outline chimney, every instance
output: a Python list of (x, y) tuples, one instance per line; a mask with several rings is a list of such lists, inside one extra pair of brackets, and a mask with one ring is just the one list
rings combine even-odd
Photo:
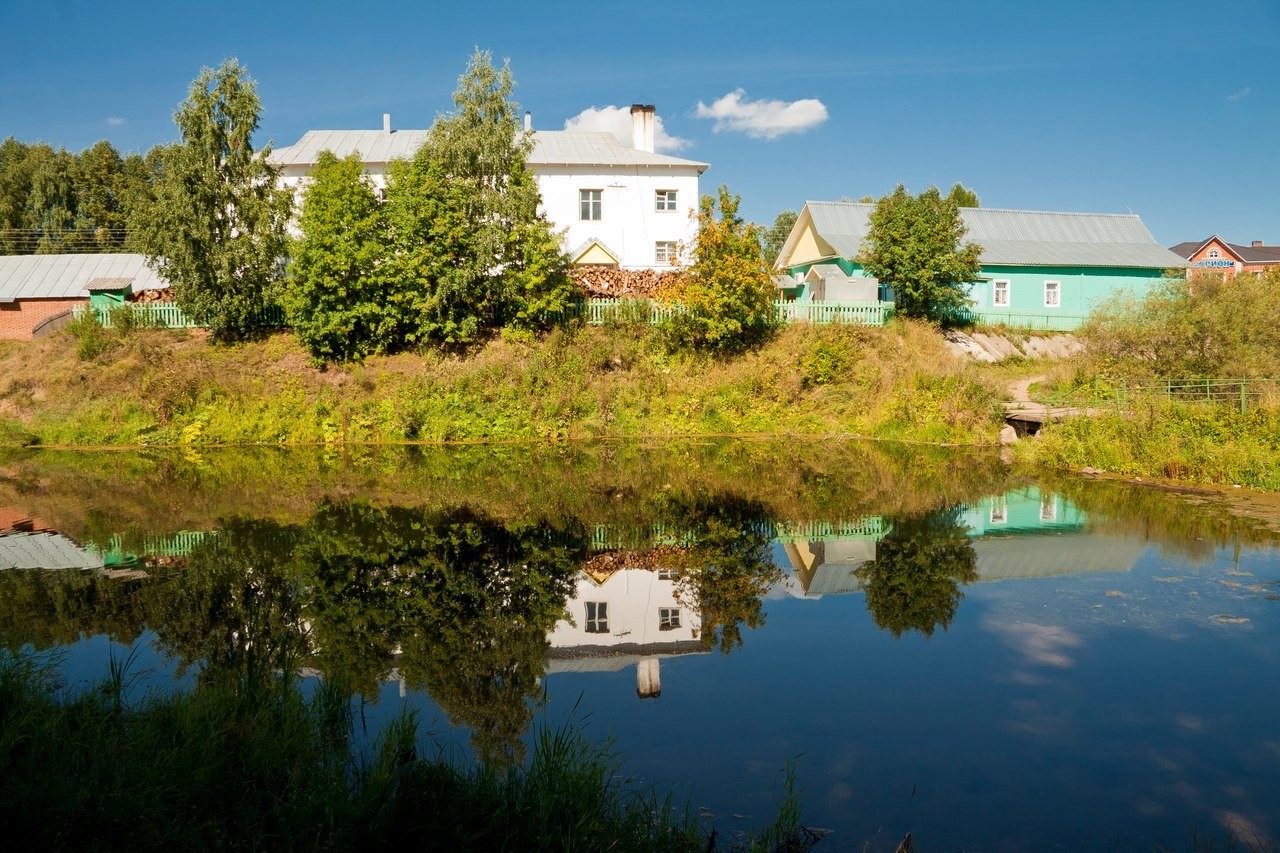
[(644, 657), (637, 663), (637, 694), (641, 699), (661, 697), (660, 675), (660, 663), (657, 657)]
[(383, 113), (383, 132), (387, 134), (392, 133), (391, 118), (390, 113)]
[(639, 150), (652, 153), (655, 149), (655, 133), (656, 111), (655, 105), (633, 104), (630, 109), (632, 120), (632, 131), (633, 147)]
[(525, 131), (532, 131), (532, 117), (530, 111), (526, 110), (524, 117), (524, 122), (523, 126)]
[(1264, 244), (1262, 240), (1253, 240), (1251, 245), (1254, 247), (1260, 247)]

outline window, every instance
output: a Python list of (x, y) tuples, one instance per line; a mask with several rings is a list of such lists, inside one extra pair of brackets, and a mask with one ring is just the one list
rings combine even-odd
[(1046, 281), (1044, 284), (1044, 306), (1055, 308), (1060, 307), (1060, 282), (1056, 281)]
[(1007, 521), (1007, 502), (1004, 496), (992, 497), (990, 516), (990, 524), (1005, 524)]
[(1058, 509), (1056, 497), (1052, 496), (1042, 497), (1040, 512), (1040, 519), (1043, 521), (1056, 521), (1058, 513)]
[(608, 619), (607, 602), (586, 602), (586, 633), (608, 633)]
[(662, 607), (659, 610), (659, 631), (667, 631), (680, 628), (680, 608)]
[(1010, 280), (995, 280), (993, 283), (993, 306), (1000, 306), (1007, 307), (1010, 303)]
[(655, 263), (662, 265), (674, 265), (677, 260), (677, 248), (675, 242), (665, 241), (659, 241), (655, 243)]
[(602, 217), (602, 190), (593, 190), (585, 189), (580, 191), (580, 219), (584, 221), (599, 221)]
[(657, 570), (657, 579), (660, 580), (671, 581), (675, 580), (677, 576), (675, 570), (665, 568)]
[(677, 190), (656, 190), (656, 210), (660, 212), (672, 211), (676, 211), (677, 207)]
[(1210, 259), (1218, 259), (1221, 257), (1221, 253), (1218, 248), (1214, 247), (1215, 248), (1210, 248), (1206, 254), (1206, 257)]

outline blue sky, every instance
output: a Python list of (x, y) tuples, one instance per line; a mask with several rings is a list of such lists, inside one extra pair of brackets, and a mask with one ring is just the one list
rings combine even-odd
[[(103, 137), (129, 151), (174, 138), (171, 113), (200, 67), (235, 55), (259, 82), (264, 108), (261, 137), (286, 146), (309, 128), (379, 127), (385, 111), (397, 127), (422, 127), (444, 109), (473, 44), (511, 58), (519, 97), (540, 129), (558, 129), (585, 108), (655, 102), (667, 132), (689, 143), (677, 153), (711, 163), (703, 191), (724, 181), (743, 196), (746, 215), (763, 220), (807, 200), (884, 193), (900, 180), (915, 190), (962, 180), (977, 190), (985, 206), (1140, 213), (1158, 239), (1167, 244), (1219, 232), (1232, 241), (1280, 243), (1280, 0), (1205, 3), (1155, 2), (805, 2), (486, 3), (408, 4), (313, 2), (279, 7), (229, 1), (218, 4), (0, 1), (0, 134), (80, 149)], [(733, 128), (706, 117), (718, 100)], [(803, 103), (777, 121), (769, 116), (794, 100)], [(719, 100), (741, 88), (737, 102)]]

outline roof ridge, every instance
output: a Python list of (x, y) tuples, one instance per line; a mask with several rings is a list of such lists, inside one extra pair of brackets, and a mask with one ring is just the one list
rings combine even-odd
[[(1044, 215), (1072, 216), (1110, 217), (1126, 219), (1141, 219), (1141, 215), (1134, 213), (1117, 213), (1078, 211), (1059, 211), (1032, 209), (1002, 208), (989, 207), (967, 207), (959, 209), (987, 212), (1020, 213)], [(874, 207), (875, 203), (848, 201), (825, 201), (807, 200), (805, 205), (836, 205), (848, 207)]]

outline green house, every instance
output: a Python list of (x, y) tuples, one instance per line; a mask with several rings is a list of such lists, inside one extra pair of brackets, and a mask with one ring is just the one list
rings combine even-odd
[[(1117, 291), (1144, 292), (1170, 270), (1185, 270), (1186, 260), (1160, 246), (1137, 215), (1046, 212), (963, 207), (960, 214), (969, 231), (966, 238), (982, 247), (980, 276), (968, 286), (974, 313), (979, 319), (1043, 328), (1074, 328), (1094, 306)], [(892, 290), (869, 276), (855, 260), (867, 236), (872, 203), (806, 202), (780, 253), (775, 268), (782, 298), (789, 300), (828, 302), (892, 301)]]

